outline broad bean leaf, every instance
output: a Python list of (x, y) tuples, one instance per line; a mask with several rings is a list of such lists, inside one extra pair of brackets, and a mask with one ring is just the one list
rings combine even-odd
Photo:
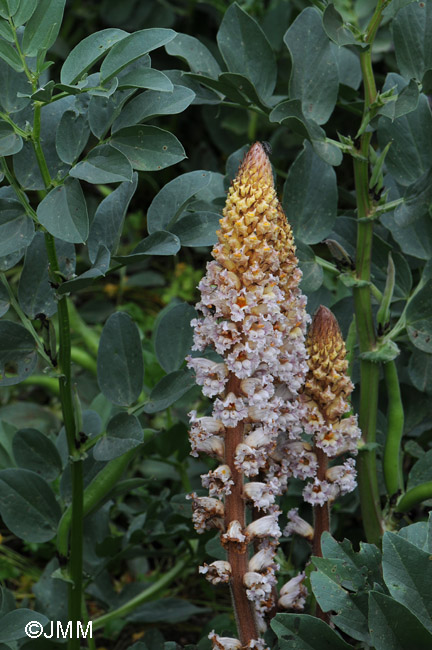
[(352, 45), (358, 45), (362, 47), (366, 47), (367, 43), (362, 43), (356, 39), (353, 33), (344, 22), (342, 17), (333, 4), (329, 4), (325, 8), (322, 19), (324, 29), (328, 37), (339, 46)]
[(314, 120), (318, 124), (323, 124), (327, 122), (334, 108), (337, 99), (339, 82), (338, 77), (338, 65), (329, 40), (323, 29), (319, 12), (315, 8), (306, 7), (292, 24), (285, 35), (284, 41), (290, 52), (292, 63), (292, 69), (290, 81), (290, 97), (301, 100), (302, 109), (306, 118)]
[(90, 269), (89, 269), (76, 277), (64, 282), (58, 287), (57, 292), (61, 295), (71, 292), (76, 292), (92, 284), (94, 280), (100, 277), (103, 277), (108, 269), (110, 261), (110, 254), (106, 247), (101, 243), (97, 252), (96, 257)]
[(431, 394), (432, 394), (432, 354), (426, 354), (416, 348), (411, 355), (408, 368), (409, 376), (413, 384), (417, 390)]
[(414, 647), (418, 650), (427, 650), (432, 647), (432, 635), (420, 622), (418, 618), (409, 609), (392, 598), (378, 591), (370, 591), (369, 596), (369, 624), (371, 632), (371, 639), (373, 647), (377, 650), (409, 650)]
[(137, 400), (142, 390), (144, 371), (142, 349), (138, 328), (126, 313), (118, 312), (110, 316), (105, 324), (102, 333), (98, 352), (97, 367), (97, 372), (99, 387), (107, 399), (113, 403), (122, 406), (129, 406)]
[(183, 86), (174, 85), (172, 92), (160, 92), (153, 90), (149, 90), (141, 94), (134, 98), (128, 103), (114, 123), (112, 129), (113, 134), (123, 128), (140, 123), (160, 115), (177, 114), (183, 112), (192, 102), (195, 97), (195, 93), (191, 90)]
[(90, 128), (93, 134), (99, 139), (105, 136), (107, 132), (121, 111), (123, 106), (130, 96), (134, 94), (135, 90), (130, 89), (128, 90), (119, 90), (109, 97), (93, 95), (90, 100), (88, 110), (88, 119)]
[(430, 169), (411, 185), (407, 187), (403, 197), (405, 201), (396, 208), (394, 215), (396, 223), (400, 226), (404, 227), (409, 225), (414, 221), (424, 216), (429, 216), (429, 210), (432, 203), (432, 169)]
[(61, 514), (60, 506), (57, 502), (53, 491), (44, 479), (32, 471), (20, 468), (0, 470), (0, 512), (4, 522), (11, 532), (20, 538), (28, 542), (45, 542), (53, 538), (57, 531), (57, 527)]
[(399, 74), (391, 72), (386, 77), (382, 90), (383, 92), (393, 90), (397, 93), (397, 97), (396, 101), (392, 101), (384, 104), (378, 111), (378, 115), (383, 115), (392, 119), (400, 117), (416, 109), (418, 105), (420, 94), (418, 84), (413, 78), (407, 83)]
[(429, 553), (422, 550), (393, 532), (385, 532), (383, 539), (383, 573), (385, 582), (393, 598), (406, 607), (419, 619), (428, 630), (432, 633), (432, 602), (430, 598), (430, 586), (432, 578), (432, 567)]
[[(59, 158), (56, 148), (56, 132), (62, 116), (67, 110), (72, 108), (75, 101), (75, 97), (69, 96), (42, 107), (41, 112), (41, 142), (51, 178), (63, 178), (69, 169), (69, 165), (65, 163)], [(30, 142), (26, 142), (20, 152), (14, 155), (13, 161), (14, 169), (17, 178), (22, 187), (32, 190), (41, 190), (46, 188), (40, 172), (33, 146)]]
[(37, 232), (26, 252), (24, 264), (20, 279), (18, 291), (18, 298), (20, 305), (23, 310), (30, 318), (34, 319), (37, 314), (43, 314), (47, 317), (51, 317), (57, 310), (57, 302), (55, 296), (55, 292), (50, 283), (48, 271), (48, 261), (43, 233)]
[(424, 260), (428, 260), (432, 255), (432, 221), (429, 215), (418, 219), (406, 226), (401, 226), (395, 222), (394, 214), (390, 213), (383, 215), (380, 220), (383, 225), (390, 231), (393, 237), (405, 254)]
[(48, 50), (54, 43), (60, 30), (66, 0), (39, 0), (36, 8), (26, 26), (24, 30), (22, 45), (23, 51), (26, 56), (36, 56), (39, 52)]
[(283, 101), (272, 110), (269, 117), (270, 122), (277, 122), (286, 125), (294, 131), (302, 135), (310, 141), (315, 151), (324, 161), (333, 166), (339, 165), (342, 160), (342, 152), (332, 144), (325, 141), (326, 135), (323, 129), (315, 122), (311, 119), (306, 118), (302, 111), (302, 106), (299, 100), (295, 99), (293, 100)]
[(36, 344), (30, 332), (21, 325), (11, 321), (5, 320), (0, 320), (0, 386), (8, 386), (18, 384), (26, 377), (31, 375), (36, 365), (37, 359)]
[(20, 27), (30, 19), (36, 8), (38, 4), (38, 0), (28, 0), (24, 1), (20, 1), (18, 8), (16, 12), (13, 16), (13, 20), (16, 27)]
[(324, 276), (322, 267), (316, 262), (316, 257), (312, 248), (304, 244), (300, 241), (297, 241), (296, 247), (297, 251), (296, 253), (299, 260), (299, 265), (303, 275), (302, 277), (301, 284), (302, 291), (307, 294), (318, 290), (322, 286)]
[(276, 82), (277, 71), (274, 53), (264, 33), (258, 23), (241, 8), (237, 3), (233, 3), (228, 8), (225, 13), (217, 35), (217, 40), (220, 51), (229, 71), (243, 75), (251, 81), (260, 96), (265, 100), (272, 95)]
[(150, 395), (150, 399), (143, 407), (144, 412), (149, 413), (155, 413), (164, 410), (173, 404), (189, 390), (195, 386), (195, 377), (188, 369), (181, 369), (168, 374), (160, 380), (153, 389)]
[(91, 224), (87, 245), (88, 243), (89, 256), (92, 263), (95, 262), (101, 244), (105, 246), (111, 254), (115, 254), (123, 227), (124, 221), (129, 204), (135, 192), (137, 186), (138, 176), (134, 172), (132, 182), (123, 182), (110, 194), (101, 202), (97, 208)]
[(173, 85), (168, 76), (164, 73), (158, 70), (141, 65), (133, 66), (132, 65), (129, 71), (129, 66), (119, 78), (119, 89), (136, 88), (152, 89), (153, 90), (165, 92), (171, 92), (173, 89)]
[[(27, 608), (19, 608), (5, 614), (0, 620), (1, 625), (0, 636), (0, 643), (7, 643), (16, 641), (20, 639), (24, 639), (27, 635), (26, 630), (26, 625), (31, 622), (35, 622), (44, 627), (50, 620), (43, 614)], [(34, 626), (32, 629), (33, 632), (40, 631), (39, 626)], [(12, 647), (8, 645), (3, 647)]]
[(385, 160), (388, 171), (400, 185), (407, 186), (417, 181), (419, 177), (430, 169), (431, 163), (430, 153), (432, 146), (432, 117), (426, 96), (420, 95), (417, 108), (409, 113), (398, 118), (393, 121), (386, 117), (380, 117), (378, 124), (378, 142), (382, 151), (388, 142), (392, 143)]
[(0, 256), (3, 257), (21, 250), (27, 246), (32, 241), (34, 234), (34, 225), (32, 219), (26, 215), (21, 203), (14, 199), (0, 197)]
[(47, 436), (36, 429), (30, 428), (18, 430), (13, 439), (13, 452), (15, 460), (18, 466), (24, 469), (31, 470), (49, 482), (55, 480), (62, 470), (62, 462), (59, 453), (51, 440)]
[(14, 113), (23, 109), (29, 104), (31, 98), (24, 96), (18, 96), (18, 92), (22, 95), (29, 95), (31, 92), (31, 85), (24, 72), (18, 73), (12, 68), (0, 59), (0, 84), (2, 91), (0, 94), (0, 106), (8, 113)]
[[(339, 47), (333, 44), (332, 45), (332, 49), (338, 65), (338, 70), (339, 84), (342, 84), (356, 90), (358, 89), (362, 80), (362, 75), (359, 56), (353, 51), (345, 47)], [(334, 5), (328, 5), (328, 7), (332, 7)]]
[(48, 616), (50, 621), (61, 621), (64, 629), (66, 628), (68, 618), (67, 613), (68, 584), (63, 580), (53, 577), (53, 573), (59, 569), (59, 563), (57, 558), (53, 557), (46, 565), (38, 581), (32, 586), (32, 590), (36, 598), (35, 607), (44, 612)]
[(186, 303), (181, 303), (166, 312), (159, 322), (155, 334), (154, 344), (156, 356), (159, 363), (167, 373), (178, 370), (184, 362), (185, 357), (190, 350), (193, 342), (193, 331), (190, 324), (192, 319), (197, 317), (195, 310), (192, 306)]
[(41, 224), (53, 235), (64, 241), (75, 243), (84, 243), (88, 237), (89, 227), (87, 208), (83, 192), (80, 185), (79, 181), (73, 178), (67, 178), (63, 185), (58, 186), (51, 190), (38, 206), (37, 211), (38, 218)]
[(140, 445), (143, 441), (143, 431), (138, 419), (133, 415), (126, 413), (117, 413), (108, 423), (106, 435), (99, 439), (93, 450), (93, 456), (98, 461), (108, 461), (113, 459)]
[(77, 163), (70, 171), (70, 176), (81, 179), (93, 184), (105, 184), (109, 183), (127, 181), (131, 182), (133, 173), (132, 168), (126, 156), (109, 144), (98, 146), (91, 150), (85, 159)]
[(84, 115), (77, 113), (71, 109), (62, 114), (56, 133), (56, 139), (55, 144), (57, 153), (60, 159), (64, 162), (71, 165), (75, 162), (85, 148), (90, 134), (90, 130), (87, 119)]
[(21, 60), (16, 49), (10, 44), (3, 40), (0, 40), (0, 58), (4, 60), (7, 64), (17, 72), (23, 72), (23, 65)]
[(2, 120), (0, 122), (0, 156), (7, 156), (12, 155), (16, 153), (21, 150), (23, 146), (23, 142), (21, 136), (16, 134), (12, 126), (8, 123)]
[(110, 141), (112, 145), (123, 153), (128, 159), (134, 169), (145, 171), (157, 171), (177, 163), (184, 159), (186, 155), (183, 147), (177, 138), (171, 133), (157, 127), (141, 125), (124, 128), (117, 132)]
[(326, 237), (331, 231), (336, 220), (338, 196), (336, 179), (336, 175), (332, 167), (323, 161), (314, 151), (311, 144), (306, 141), (304, 147), (290, 168), (285, 184), (282, 205), (288, 220), (293, 227), (295, 236), (303, 242), (309, 244), (317, 243)]
[(109, 28), (94, 33), (79, 42), (68, 55), (62, 67), (60, 77), (62, 84), (66, 84), (71, 85), (76, 83), (82, 76), (86, 72), (114, 45), (119, 41), (129, 36), (128, 33), (120, 29), (113, 28)]
[(217, 237), (216, 232), (220, 225), (221, 215), (214, 212), (198, 212), (188, 213), (180, 218), (169, 230), (178, 236), (182, 246), (196, 247), (207, 246), (212, 246), (217, 243)]
[[(135, 622), (146, 623), (154, 622), (175, 623), (186, 620), (193, 616), (202, 614), (210, 610), (205, 608), (199, 607), (185, 600), (178, 598), (163, 598), (137, 607), (132, 613), (127, 616), (127, 620)], [(169, 648), (169, 644), (165, 644), (166, 650), (175, 650), (175, 648)], [(151, 650), (156, 650), (153, 645)], [(141, 650), (139, 647), (134, 650)]]
[(6, 314), (10, 306), (10, 298), (8, 292), (3, 284), (0, 284), (0, 317), (1, 317)]
[(278, 638), (279, 642), (279, 646), (281, 650), (349, 650), (352, 646), (348, 645), (332, 628), (321, 620), (313, 616), (302, 614), (278, 614), (271, 620), (271, 626)]
[(406, 326), (409, 338), (416, 348), (428, 353), (432, 353), (432, 328), (430, 304), (430, 300), (432, 288), (432, 279), (429, 279), (420, 291), (409, 302), (406, 313)]
[(177, 218), (185, 208), (188, 202), (201, 190), (208, 186), (211, 181), (211, 172), (201, 170), (197, 170), (179, 176), (165, 185), (155, 197), (149, 207), (147, 214), (147, 227), (149, 233), (153, 233), (159, 230), (168, 228), (172, 226)]
[(432, 45), (429, 36), (432, 29), (432, 5), (428, 2), (411, 2), (397, 13), (392, 23), (395, 52), (398, 66), (401, 73), (406, 79), (414, 78), (421, 82), (426, 71), (432, 69)]
[(122, 70), (128, 65), (154, 49), (161, 47), (176, 37), (176, 32), (170, 29), (158, 28), (152, 28), (137, 31), (127, 36), (113, 46), (104, 60), (101, 67), (101, 79), (102, 83), (108, 81)]
[(420, 485), (426, 482), (432, 481), (432, 450), (429, 450), (414, 464), (409, 474), (408, 478), (407, 489), (411, 489)]
[(135, 263), (143, 260), (150, 255), (173, 255), (177, 253), (181, 246), (179, 238), (172, 233), (161, 230), (154, 232), (146, 238), (142, 240), (132, 252), (132, 253), (126, 256), (115, 256), (116, 260), (126, 265)]
[(198, 39), (190, 35), (178, 33), (165, 47), (166, 52), (171, 55), (179, 57), (187, 63), (192, 73), (194, 73), (217, 79), (221, 71), (220, 67), (218, 63), (206, 46), (201, 43)]

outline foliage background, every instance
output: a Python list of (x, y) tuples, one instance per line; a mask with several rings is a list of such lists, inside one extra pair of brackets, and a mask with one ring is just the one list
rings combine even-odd
[[(319, 10), (302, 1), (174, 2), (105, 0), (101, 2), (68, 2), (59, 34), (48, 55), (55, 64), (43, 73), (39, 85), (47, 89), (48, 79), (58, 80), (63, 61), (80, 41), (99, 30), (165, 28), (197, 38), (208, 49), (198, 50), (181, 37), (151, 52), (151, 66), (180, 87), (174, 93), (153, 91), (141, 102), (132, 99), (122, 111), (118, 128), (144, 123), (173, 133), (186, 151), (159, 172), (138, 165), (138, 185), (134, 195), (127, 181), (118, 186), (115, 209), (105, 202), (119, 182), (133, 171), (110, 151), (105, 168), (82, 168), (72, 177), (81, 179), (91, 227), (87, 247), (71, 236), (57, 246), (70, 297), (73, 375), (82, 412), (82, 431), (90, 439), (108, 430), (84, 460), (84, 486), (110, 461), (135, 448), (126, 473), (84, 521), (84, 563), (88, 609), (93, 619), (122, 606), (173, 570), (172, 579), (130, 612), (102, 621), (96, 647), (126, 648), (136, 641), (136, 650), (163, 648), (165, 641), (207, 648), (206, 634), (213, 628), (235, 635), (228, 592), (216, 591), (197, 575), (196, 565), (221, 553), (210, 532), (196, 539), (184, 494), (199, 487), (199, 474), (207, 471), (208, 461), (189, 457), (187, 432), (188, 410), (207, 407), (182, 361), (191, 344), (190, 322), (198, 296), (196, 286), (203, 274), (227, 187), (248, 144), (258, 139), (270, 142), (280, 197), (296, 236), (309, 314), (321, 303), (331, 307), (347, 337), (353, 317), (351, 260), (355, 259), (356, 231), (352, 159), (364, 110), (358, 41), (338, 23), (340, 16), (362, 31), (375, 8), (375, 0), (340, 0), (326, 9), (324, 24)], [(373, 248), (374, 314), (386, 283), (389, 250), (396, 269), (390, 319), (400, 351), (397, 362), (404, 408), (404, 476), (409, 488), (431, 480), (431, 394), (432, 356), (430, 308), (432, 233), (430, 214), (432, 125), (429, 102), (432, 55), (418, 34), (432, 31), (431, 4), (393, 0), (385, 10), (372, 57), (378, 88), (385, 92), (368, 123), (374, 134), (371, 162), (376, 178), (370, 189), (377, 212)], [(0, 612), (6, 616), (16, 605), (34, 608), (52, 620), (67, 620), (67, 584), (51, 574), (60, 567), (54, 540), (61, 511), (71, 502), (71, 483), (57, 380), (41, 359), (33, 374), (23, 370), (20, 383), (2, 386), (0, 413), (0, 511), (3, 519), (0, 552), (0, 578), (4, 587)], [(7, 354), (8, 320), (18, 324), (20, 310), (42, 337), (49, 337), (48, 317), (57, 328), (55, 288), (49, 281), (41, 232), (34, 234), (26, 218), (1, 219), (2, 241), (20, 237), (27, 244), (2, 253), (0, 262), (13, 296), (0, 284), (1, 364), (15, 374), (17, 361)], [(97, 131), (110, 100), (109, 81), (100, 95), (76, 94), (42, 108), (42, 142), (52, 177), (59, 178), (105, 134)], [(0, 148), (35, 209), (42, 197), (43, 185), (29, 141), (20, 150), (4, 119), (1, 123)], [(2, 58), (0, 65), (2, 117), (9, 114), (24, 131), (29, 117), (25, 78)], [(320, 603), (320, 587), (333, 599), (331, 611), (367, 610), (363, 595), (371, 588), (388, 598), (389, 583), (378, 576), (368, 584), (317, 584), (313, 592)], [(333, 511), (333, 535), (340, 540), (347, 536), (356, 549), (364, 538), (357, 494), (342, 498)], [(51, 487), (46, 512), (34, 519), (24, 517), (37, 489), (26, 474), (20, 476), (27, 488), (18, 502), (11, 502), (11, 470), (37, 473)], [(286, 580), (305, 564), (309, 551), (306, 542), (282, 540), (281, 577)], [(383, 648), (362, 619), (355, 630), (341, 626), (347, 642)], [(381, 376), (376, 449), (380, 461), (387, 428), (387, 395)], [(34, 642), (0, 635), (7, 648), (57, 647), (55, 642)], [(294, 480), (282, 505), (284, 511), (301, 503), (300, 488)], [(426, 553), (428, 541), (425, 523), (407, 542)], [(408, 616), (413, 601), (390, 604), (387, 618)], [(60, 239), (65, 235), (51, 224), (49, 208), (36, 210), (42, 224)], [(427, 501), (402, 522), (425, 521)], [(5, 178), (0, 191), (3, 212), (13, 196)], [(358, 351), (351, 341), (353, 381), (359, 380)], [(112, 346), (122, 339), (124, 358), (113, 364)], [(106, 220), (120, 209), (128, 214), (124, 223)], [(111, 263), (98, 246), (102, 242), (115, 258)], [(125, 367), (131, 380), (128, 386), (118, 380)], [(391, 141), (383, 167), (376, 159)], [(421, 622), (431, 632), (429, 607)], [(128, 91), (114, 91), (110, 97), (124, 99)], [(34, 368), (38, 353), (26, 347)], [(140, 344), (145, 377), (135, 351)], [(36, 99), (49, 102), (51, 89)], [(183, 177), (201, 169), (208, 175)], [(193, 74), (206, 72), (207, 84)], [(381, 494), (385, 494), (384, 480), (379, 472)], [(162, 228), (172, 235), (153, 235)], [(326, 566), (317, 579), (325, 582)], [(416, 595), (428, 588), (416, 585)]]

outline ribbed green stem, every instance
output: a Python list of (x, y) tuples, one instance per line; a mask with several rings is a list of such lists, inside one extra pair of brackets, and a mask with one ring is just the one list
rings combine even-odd
[(92, 628), (94, 631), (102, 627), (111, 621), (126, 615), (141, 604), (151, 599), (162, 589), (168, 585), (182, 572), (188, 561), (188, 558), (181, 558), (174, 566), (174, 567), (149, 587), (142, 592), (120, 607), (94, 620)]
[(384, 451), (383, 465), (385, 482), (389, 496), (393, 495), (404, 488), (402, 465), (401, 443), (403, 434), (404, 422), (404, 413), (397, 370), (394, 360), (384, 364), (384, 369), (387, 388), (388, 400), (387, 434)]
[[(369, 283), (372, 254), (373, 222), (366, 219), (372, 215), (372, 206), (369, 191), (368, 159), (371, 134), (366, 132), (360, 138), (360, 153), (364, 160), (358, 158), (354, 159), (354, 169), (358, 219), (357, 230), (356, 275), (359, 280)], [(363, 523), (367, 540), (372, 543), (380, 544), (383, 532), (381, 508), (376, 467), (376, 454), (375, 449), (361, 451), (357, 464)], [(359, 425), (366, 443), (374, 443), (376, 439), (376, 424), (378, 400), (379, 367), (377, 363), (362, 359), (360, 370), (360, 394)], [(353, 288), (356, 320), (360, 354), (371, 350), (375, 347), (376, 340), (372, 309), (370, 285)], [(365, 93), (364, 114), (368, 112), (377, 94), (371, 59), (371, 51), (374, 38), (380, 23), (384, 1), (380, 0), (367, 29), (365, 39), (370, 45), (368, 49), (361, 52), (360, 59)]]

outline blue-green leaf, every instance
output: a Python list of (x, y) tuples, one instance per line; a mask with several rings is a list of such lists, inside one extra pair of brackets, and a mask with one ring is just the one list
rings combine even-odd
[(161, 230), (153, 232), (153, 233), (139, 243), (132, 253), (126, 256), (115, 256), (116, 260), (126, 265), (142, 261), (149, 255), (175, 255), (181, 247), (179, 238), (175, 235), (166, 231)]
[(35, 56), (40, 52), (49, 49), (54, 43), (60, 30), (66, 0), (38, 0), (37, 6), (26, 26), (24, 32), (22, 45), (23, 51), (26, 56)]
[(25, 378), (31, 375), (36, 365), (37, 360), (36, 343), (29, 331), (22, 326), (14, 322), (6, 320), (0, 320), (0, 386), (8, 386), (18, 384)]
[(176, 56), (185, 61), (189, 66), (191, 72), (217, 79), (221, 72), (220, 67), (216, 60), (206, 46), (201, 43), (198, 39), (190, 35), (178, 33), (174, 39), (170, 43), (165, 46), (167, 53), (171, 55)]
[(193, 331), (190, 324), (191, 320), (197, 317), (195, 310), (192, 306), (186, 303), (181, 303), (168, 310), (158, 322), (154, 341), (156, 357), (159, 363), (166, 372), (172, 372), (178, 370), (183, 363), (186, 356), (190, 350), (193, 342)]
[(134, 169), (145, 171), (157, 171), (177, 163), (184, 159), (186, 155), (182, 145), (179, 141), (172, 133), (156, 127), (150, 126), (138, 125), (125, 128), (117, 132), (110, 141), (112, 145), (123, 153), (128, 159)]
[(96, 461), (108, 461), (113, 459), (140, 445), (143, 441), (143, 431), (138, 419), (133, 415), (122, 412), (115, 415), (108, 423), (106, 435), (99, 439), (93, 450), (93, 455)]
[(34, 225), (32, 219), (26, 215), (22, 205), (17, 200), (6, 198), (0, 198), (0, 256), (2, 257), (23, 249), (32, 241), (34, 234)]
[(416, 78), (420, 82), (426, 71), (432, 69), (432, 48), (430, 34), (432, 27), (432, 7), (430, 2), (412, 2), (399, 10), (392, 22), (395, 52), (398, 66), (401, 73), (406, 79)]
[(216, 213), (203, 211), (204, 212), (196, 212), (188, 213), (175, 222), (169, 230), (178, 236), (182, 246), (196, 247), (207, 246), (212, 246), (217, 243), (217, 237), (216, 232), (220, 226), (221, 215)]
[(67, 57), (62, 67), (60, 76), (62, 84), (75, 84), (82, 76), (86, 72), (114, 45), (119, 41), (127, 37), (128, 33), (120, 29), (109, 28), (94, 33), (80, 41), (73, 49)]
[(57, 153), (60, 159), (64, 162), (72, 165), (82, 152), (87, 143), (90, 132), (88, 122), (85, 116), (72, 110), (68, 110), (63, 114), (57, 127), (55, 144)]
[(2, 120), (0, 122), (0, 156), (7, 156), (12, 155), (16, 153), (21, 150), (23, 146), (23, 142), (21, 136), (16, 134), (12, 126), (8, 123)]
[(72, 178), (67, 178), (64, 184), (55, 188), (42, 200), (37, 209), (37, 213), (40, 223), (53, 235), (65, 241), (76, 243), (84, 243), (88, 236), (88, 231), (89, 227), (87, 209), (85, 199), (79, 181)]
[(131, 181), (133, 172), (132, 168), (126, 156), (116, 149), (108, 144), (96, 147), (90, 151), (86, 158), (75, 165), (70, 171), (70, 176), (81, 179), (93, 184), (101, 184), (125, 181)]

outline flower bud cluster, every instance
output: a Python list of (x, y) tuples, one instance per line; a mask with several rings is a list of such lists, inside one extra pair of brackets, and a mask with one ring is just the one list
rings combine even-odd
[[(308, 367), (304, 341), (308, 317), (305, 310), (306, 301), (298, 286), (301, 278), (291, 230), (276, 195), (270, 162), (262, 145), (256, 142), (248, 152), (229, 190), (216, 245), (211, 253), (215, 260), (207, 264), (207, 272), (199, 285), (201, 300), (196, 306), (202, 317), (193, 321), (195, 351), (203, 352), (210, 347), (223, 358), (219, 363), (197, 355), (188, 357), (188, 366), (194, 370), (204, 395), (215, 398), (211, 417), (199, 417), (192, 411), (190, 437), (192, 454), (206, 453), (219, 460), (220, 466), (201, 476), (203, 486), (209, 489), (209, 497), (198, 497), (192, 493), (193, 519), (198, 533), (212, 527), (221, 529), (221, 541), (227, 552), (229, 562), (216, 562), (200, 567), (200, 571), (214, 584), (230, 582), (235, 599), (243, 599), (252, 612), (256, 637), (240, 630), (242, 641), (210, 634), (214, 649), (265, 648), (259, 634), (265, 630), (265, 615), (275, 606), (275, 552), (281, 532), (278, 523), (279, 510), (274, 500), (285, 490), (288, 475), (312, 476), (313, 461), (308, 450), (301, 447), (303, 462), (300, 470), (299, 461), (294, 449), (290, 457), (281, 458), (277, 451), (284, 443), (301, 445), (302, 422), (307, 412), (300, 394)], [(248, 526), (245, 522), (244, 508), (247, 503), (254, 508), (255, 518)], [(256, 552), (248, 562), (247, 549), (252, 541)], [(242, 624), (241, 603), (235, 603), (241, 628)]]

